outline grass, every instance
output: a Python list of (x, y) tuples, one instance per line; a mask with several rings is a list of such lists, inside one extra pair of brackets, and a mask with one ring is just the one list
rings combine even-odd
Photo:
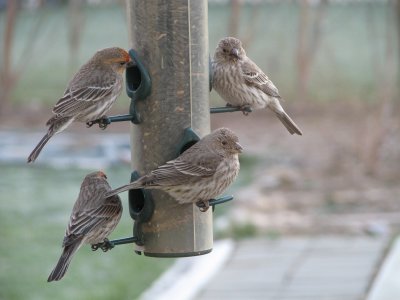
[[(2, 239), (0, 246), (0, 299), (135, 299), (144, 289), (148, 288), (152, 281), (174, 261), (170, 259), (159, 259), (135, 255), (132, 245), (119, 246), (106, 253), (100, 251), (92, 252), (89, 246), (82, 247), (74, 258), (64, 280), (54, 283), (46, 283), (47, 277), (61, 254), (61, 243), (72, 206), (77, 196), (82, 178), (91, 171), (87, 170), (57, 170), (46, 168), (1, 166), (2, 173), (7, 175), (0, 178), (0, 235)], [(130, 236), (132, 231), (132, 222), (125, 204), (125, 211), (120, 223), (110, 238), (118, 238)], [(124, 168), (114, 168), (107, 171), (112, 185), (116, 186), (128, 180), (129, 169)]]

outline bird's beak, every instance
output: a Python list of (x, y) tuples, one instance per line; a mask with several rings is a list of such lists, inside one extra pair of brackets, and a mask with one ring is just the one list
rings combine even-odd
[(231, 53), (229, 54), (237, 59), (239, 59), (239, 50), (236, 48), (232, 48), (230, 52)]
[(237, 141), (235, 144), (235, 149), (240, 153), (244, 152), (243, 151), (243, 148)]
[(106, 174), (102, 171), (99, 171), (98, 174), (99, 177), (103, 177), (103, 178), (107, 179), (107, 178)]

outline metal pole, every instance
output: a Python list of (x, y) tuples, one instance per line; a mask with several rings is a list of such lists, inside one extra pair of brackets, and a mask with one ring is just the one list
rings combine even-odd
[[(182, 140), (184, 129), (190, 127), (201, 137), (210, 132), (208, 37), (207, 0), (127, 0), (127, 4), (131, 45), (137, 52), (150, 74), (152, 82), (151, 95), (144, 101), (139, 101), (136, 107), (142, 118), (142, 124), (132, 126), (132, 167), (141, 174), (145, 174), (167, 161), (177, 157), (179, 145)], [(188, 256), (204, 254), (212, 250), (212, 214), (211, 209), (203, 214), (195, 204), (180, 205), (172, 198), (162, 191), (151, 190), (155, 205), (154, 213), (150, 221), (142, 224), (141, 228), (144, 239), (144, 254), (149, 256), (170, 257)]]

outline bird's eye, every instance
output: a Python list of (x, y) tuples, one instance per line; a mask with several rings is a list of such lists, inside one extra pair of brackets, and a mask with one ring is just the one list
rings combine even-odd
[(225, 47), (223, 50), (224, 53), (227, 53), (228, 51)]
[(227, 144), (227, 142), (226, 141), (222, 141), (222, 145), (226, 146)]
[(123, 62), (118, 63), (121, 65), (119, 66), (123, 66), (127, 63)]

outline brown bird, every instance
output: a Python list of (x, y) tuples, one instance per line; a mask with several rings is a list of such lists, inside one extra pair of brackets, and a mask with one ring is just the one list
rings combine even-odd
[[(122, 91), (123, 81), (122, 73), (131, 63), (129, 54), (121, 48), (114, 47), (98, 50), (95, 54), (87, 63), (82, 66), (69, 83), (62, 98), (56, 104), (53, 109), (54, 116), (47, 121), (48, 131), (29, 156), (27, 160), (28, 163), (35, 161), (42, 149), (52, 136), (65, 130), (71, 123), (75, 121), (87, 123), (88, 127), (92, 126), (94, 121), (105, 117), (105, 113), (110, 109)], [(106, 128), (103, 124), (102, 128)]]
[(232, 37), (227, 37), (220, 40), (215, 52), (212, 64), (213, 78), (213, 87), (224, 100), (231, 106), (240, 107), (243, 111), (247, 108), (257, 109), (268, 108), (272, 110), (291, 134), (303, 135), (300, 129), (294, 122), (285, 112), (280, 103), (281, 96), (279, 94), (278, 90), (272, 82), (252, 60), (248, 58), (240, 40)]
[(60, 280), (65, 274), (73, 256), (78, 249), (84, 244), (91, 244), (108, 243), (107, 238), (116, 227), (122, 215), (122, 204), (118, 195), (108, 198), (105, 197), (106, 192), (112, 190), (107, 181), (106, 175), (103, 172), (99, 171), (87, 175), (81, 185), (79, 196), (74, 205), (63, 242), (63, 252), (57, 264), (51, 273), (48, 278), (48, 282)]
[(242, 148), (235, 133), (226, 128), (220, 128), (207, 135), (175, 159), (170, 161), (129, 184), (108, 192), (106, 196), (111, 196), (132, 189), (146, 188), (151, 189), (160, 189), (170, 194), (179, 204), (190, 203), (200, 203), (204, 204), (204, 211), (208, 209), (209, 205), (208, 201), (220, 195), (235, 179), (239, 172), (240, 164), (239, 166), (238, 154), (242, 152)]

